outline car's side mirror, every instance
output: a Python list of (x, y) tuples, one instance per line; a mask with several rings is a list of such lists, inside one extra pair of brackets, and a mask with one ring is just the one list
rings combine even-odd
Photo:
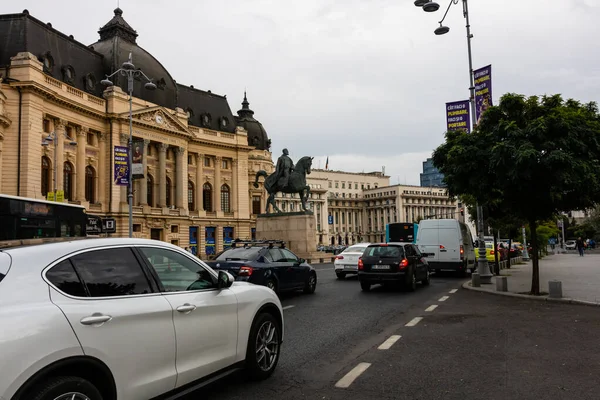
[(307, 261), (305, 259), (301, 258), (299, 260), (298, 258), (298, 262), (299, 264), (303, 264)]
[(222, 289), (231, 287), (235, 279), (232, 275), (225, 271), (220, 270), (218, 273), (218, 283), (217, 285), (218, 289)]

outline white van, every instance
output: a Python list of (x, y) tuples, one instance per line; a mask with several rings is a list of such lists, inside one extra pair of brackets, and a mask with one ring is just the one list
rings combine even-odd
[(456, 271), (461, 275), (465, 275), (468, 269), (474, 270), (476, 264), (473, 239), (469, 229), (465, 224), (457, 220), (451, 219), (428, 219), (420, 221), (418, 229), (416, 244), (422, 254), (428, 262), (430, 270), (438, 272), (444, 270)]

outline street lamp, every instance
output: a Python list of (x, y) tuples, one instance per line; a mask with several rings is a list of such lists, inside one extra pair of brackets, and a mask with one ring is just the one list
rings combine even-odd
[(140, 69), (136, 70), (135, 66), (132, 62), (132, 54), (129, 52), (129, 59), (122, 64), (121, 68), (105, 78), (101, 82), (104, 86), (109, 87), (114, 85), (110, 78), (118, 74), (127, 77), (129, 100), (129, 118), (128, 163), (128, 169), (129, 173), (128, 180), (128, 194), (129, 216), (129, 237), (133, 238), (133, 193), (132, 170), (133, 143), (132, 114), (133, 85), (135, 77), (143, 77), (148, 81), (144, 87), (149, 90), (155, 90), (157, 87), (150, 78), (145, 75)]
[[(480, 275), (481, 283), (491, 283), (491, 279), (492, 275), (489, 269), (486, 257), (486, 250), (484, 238), (483, 208), (477, 203), (478, 249), (479, 247), (478, 272)], [(466, 20), (467, 41), (468, 53), (469, 70), (470, 88), (470, 97), (469, 99), (471, 111), (472, 126), (474, 129), (476, 124), (475, 89), (472, 58), (471, 40), (474, 36), (471, 34), (467, 0), (462, 0), (463, 8), (463, 15)], [(439, 23), (439, 27), (433, 32), (437, 35), (444, 35), (450, 31), (449, 27), (442, 25), (452, 5), (456, 5), (461, 0), (451, 0), (443, 17)], [(425, 12), (433, 12), (439, 10), (439, 4), (432, 1), (425, 2), (417, 0), (414, 4), (418, 7), (422, 7)]]
[[(58, 136), (56, 132), (51, 132), (42, 142), (42, 146), (47, 147), (51, 141), (54, 143), (54, 169), (53, 173), (54, 177), (53, 176), (54, 184), (53, 183), (54, 191), (53, 189), (54, 196), (54, 201), (57, 201), (57, 186), (58, 182), (57, 178), (58, 168), (57, 162), (58, 148)], [(69, 140), (69, 145), (76, 146), (78, 143), (71, 138), (64, 132), (61, 133)]]

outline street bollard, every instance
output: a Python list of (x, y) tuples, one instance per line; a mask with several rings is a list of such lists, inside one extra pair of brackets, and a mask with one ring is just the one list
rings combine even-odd
[(553, 280), (548, 282), (549, 290), (549, 298), (554, 298), (558, 299), (563, 297), (562, 292), (562, 282), (557, 280)]
[(478, 272), (473, 272), (471, 275), (472, 280), (471, 281), (472, 287), (480, 287), (481, 284), (480, 275)]
[(507, 277), (505, 276), (498, 276), (495, 278), (496, 284), (496, 289), (497, 291), (506, 292), (508, 291), (507, 281)]

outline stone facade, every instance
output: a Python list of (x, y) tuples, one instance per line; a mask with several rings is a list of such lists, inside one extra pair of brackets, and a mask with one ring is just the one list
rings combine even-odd
[[(4, 77), (0, 89), (0, 193), (40, 199), (56, 189), (65, 192), (65, 201), (85, 206), (89, 214), (114, 217), (117, 222), (117, 236), (128, 236), (128, 202), (126, 186), (117, 186), (113, 180), (113, 146), (127, 146), (129, 135), (129, 97), (117, 85), (105, 90), (101, 99), (47, 75), (37, 56), (23, 51), (11, 58), (10, 70), (0, 71)], [(262, 187), (255, 189), (250, 185), (257, 170), (274, 171), (270, 152), (248, 145), (247, 131), (240, 127), (231, 133), (189, 125), (189, 115), (181, 108), (171, 109), (134, 97), (132, 101), (134, 141), (142, 141), (145, 178), (134, 181), (133, 224), (135, 237), (160, 239), (184, 247), (190, 245), (190, 236), (197, 236), (197, 254), (205, 255), (206, 228), (214, 228), (216, 253), (223, 248), (225, 230), (240, 238), (251, 238), (256, 224), (252, 204), (260, 203), (259, 210), (264, 207), (266, 196)]]

